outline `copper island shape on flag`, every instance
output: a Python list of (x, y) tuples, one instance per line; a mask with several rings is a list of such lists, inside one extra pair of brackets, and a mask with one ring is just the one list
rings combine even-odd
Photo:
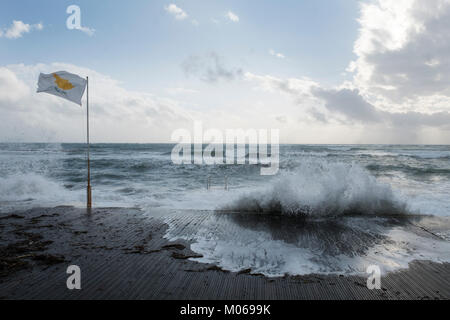
[(54, 73), (49, 74), (45, 74), (41, 73), (39, 76), (38, 87), (37, 92), (43, 92), (57, 96), (78, 104), (81, 105), (81, 100), (83, 96), (86, 86), (87, 80), (76, 75), (65, 71), (59, 71)]

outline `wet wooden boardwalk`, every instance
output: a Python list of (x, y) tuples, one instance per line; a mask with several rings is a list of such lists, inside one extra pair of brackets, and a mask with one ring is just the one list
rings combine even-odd
[[(391, 273), (382, 278), (382, 290), (368, 290), (364, 277), (331, 275), (315, 275), (275, 278), (268, 278), (261, 275), (252, 275), (245, 272), (237, 273), (226, 272), (214, 266), (193, 262), (187, 259), (196, 255), (189, 248), (189, 243), (180, 241), (170, 243), (162, 237), (168, 227), (161, 219), (145, 217), (135, 210), (123, 209), (95, 209), (88, 215), (84, 210), (66, 207), (49, 209), (35, 209), (30, 211), (0, 216), (1, 263), (0, 284), (0, 299), (218, 299), (222, 300), (233, 299), (245, 300), (250, 299), (450, 299), (450, 263), (439, 264), (426, 261), (414, 261), (408, 270)], [(66, 286), (66, 268), (73, 264), (81, 267), (81, 290), (68, 290)], [(176, 221), (180, 229), (200, 223), (187, 217)]]

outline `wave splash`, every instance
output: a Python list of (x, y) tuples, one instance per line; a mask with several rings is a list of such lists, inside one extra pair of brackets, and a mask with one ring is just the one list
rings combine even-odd
[(304, 217), (321, 217), (347, 215), (385, 215), (407, 213), (406, 204), (395, 196), (390, 186), (379, 181), (365, 169), (354, 163), (334, 163), (323, 160), (314, 159), (301, 162), (295, 171), (283, 172), (270, 186), (258, 191), (249, 193), (239, 198), (232, 203), (220, 209), (241, 212), (290, 215)]
[(36, 200), (45, 202), (52, 201), (63, 201), (72, 198), (73, 194), (63, 186), (56, 182), (44, 176), (34, 173), (29, 173), (25, 174), (15, 174), (4, 177), (0, 177), (0, 201), (13, 201)]

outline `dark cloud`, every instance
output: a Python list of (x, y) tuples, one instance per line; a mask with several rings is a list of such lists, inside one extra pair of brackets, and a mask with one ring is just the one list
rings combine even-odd
[(325, 114), (313, 108), (312, 108), (308, 110), (308, 113), (316, 120), (323, 123), (327, 123), (328, 122), (327, 118)]
[(349, 119), (362, 121), (363, 122), (379, 122), (381, 118), (379, 113), (375, 107), (369, 103), (365, 101), (363, 97), (359, 94), (358, 90), (343, 89), (339, 90), (328, 90), (321, 88), (315, 88), (311, 91), (315, 96), (321, 99), (325, 102), (325, 106), (330, 112), (342, 114)]
[[(316, 106), (305, 109), (305, 112), (314, 119), (322, 123), (327, 123), (331, 119), (336, 120), (343, 124), (357, 122), (367, 124), (384, 124), (394, 127), (408, 127), (412, 128), (420, 126), (450, 128), (450, 113), (445, 111), (430, 113), (424, 113), (415, 111), (401, 112), (391, 112), (378, 109), (372, 104), (366, 100), (358, 89), (350, 89), (346, 88), (336, 89), (328, 89), (321, 87), (313, 82), (306, 82), (300, 79), (291, 79), (285, 80), (271, 77), (251, 75), (247, 77), (261, 82), (268, 87), (291, 95), (296, 103), (300, 105), (304, 105), (305, 97), (308, 96), (315, 100)], [(427, 109), (428, 105), (423, 107)]]
[(222, 80), (230, 81), (241, 77), (243, 73), (242, 68), (235, 69), (227, 68), (224, 63), (222, 58), (215, 52), (211, 52), (203, 56), (196, 56), (194, 55), (189, 57), (183, 62), (181, 66), (184, 72), (188, 76), (194, 76), (198, 77), (203, 81), (210, 83), (216, 83)]
[(364, 123), (371, 123), (384, 122), (395, 126), (412, 127), (422, 126), (439, 127), (450, 127), (450, 112), (438, 112), (429, 114), (425, 113), (411, 111), (403, 113), (399, 112), (390, 112), (379, 110), (365, 100), (360, 94), (358, 90), (343, 89), (339, 90), (333, 90), (319, 89), (315, 88), (312, 92), (316, 97), (323, 100), (325, 108), (332, 114), (339, 114), (344, 116), (350, 121), (356, 121)]
[(421, 113), (417, 112), (397, 113), (388, 113), (384, 113), (387, 115), (391, 122), (397, 126), (420, 126), (441, 127), (445, 127), (450, 129), (450, 112), (440, 112), (429, 114)]
[(279, 122), (284, 124), (288, 122), (287, 117), (285, 116), (279, 116), (275, 117), (275, 120)]

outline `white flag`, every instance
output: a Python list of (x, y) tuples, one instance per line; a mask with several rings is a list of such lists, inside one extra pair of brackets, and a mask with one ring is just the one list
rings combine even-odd
[(49, 74), (45, 74), (41, 73), (39, 76), (37, 93), (43, 92), (55, 95), (61, 97), (78, 104), (81, 105), (81, 100), (85, 90), (87, 82), (87, 80), (78, 76), (74, 74), (69, 73), (65, 71), (59, 71), (54, 73)]

